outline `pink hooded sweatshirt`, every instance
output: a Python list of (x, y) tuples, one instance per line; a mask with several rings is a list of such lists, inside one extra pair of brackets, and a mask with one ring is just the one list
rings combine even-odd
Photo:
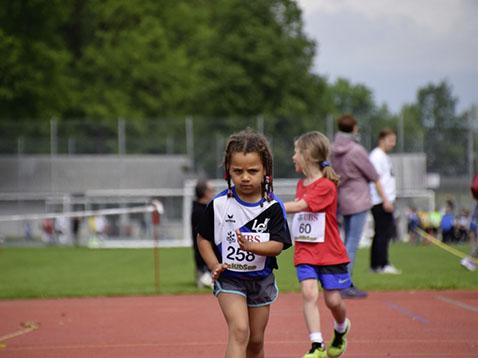
[(335, 136), (332, 148), (331, 162), (334, 169), (340, 176), (340, 180), (338, 189), (338, 210), (341, 215), (349, 215), (365, 211), (372, 207), (369, 184), (371, 182), (376, 182), (379, 178), (379, 176), (370, 160), (367, 152), (364, 147), (354, 140), (354, 136), (350, 133), (338, 132)]

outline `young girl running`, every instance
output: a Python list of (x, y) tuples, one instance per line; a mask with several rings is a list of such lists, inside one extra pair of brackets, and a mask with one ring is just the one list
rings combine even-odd
[[(336, 187), (339, 179), (327, 160), (330, 152), (330, 143), (326, 136), (319, 132), (309, 132), (299, 137), (295, 143), (295, 152), (293, 158), (296, 172), (304, 174), (305, 178), (299, 180), (296, 190), (296, 201), (284, 203), (287, 213), (295, 213), (292, 224), (292, 236), (295, 241), (294, 263), (303, 298), (303, 306), (305, 321), (309, 332), (309, 336), (312, 343), (309, 352), (305, 354), (303, 358), (335, 358), (341, 356), (346, 348), (346, 337), (350, 330), (351, 325), (346, 316), (346, 307), (339, 290), (350, 287), (351, 282), (347, 267), (349, 260), (344, 246), (340, 238), (336, 219), (337, 201), (337, 192)], [(319, 289), (317, 280), (321, 283), (324, 290), (324, 299), (335, 320), (334, 327), (334, 337), (326, 349), (321, 331), (319, 311), (317, 303)]]
[(213, 290), (228, 325), (228, 338), (226, 358), (238, 357), (245, 358), (264, 358), (264, 333), (268, 321), (270, 304), (277, 298), (278, 291), (272, 269), (278, 268), (275, 256), (279, 255), (283, 249), (290, 247), (291, 241), (283, 205), (273, 194), (272, 177), (272, 157), (266, 138), (250, 130), (245, 130), (231, 136), (226, 146), (224, 165), (228, 189), (217, 195), (207, 207), (202, 220), (198, 227), (198, 248), (215, 281)]

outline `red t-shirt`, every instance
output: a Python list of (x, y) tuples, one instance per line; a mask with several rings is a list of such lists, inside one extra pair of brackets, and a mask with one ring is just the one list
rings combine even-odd
[(296, 190), (296, 200), (303, 199), (309, 205), (305, 211), (317, 213), (325, 213), (325, 238), (324, 242), (315, 243), (295, 241), (294, 265), (305, 264), (320, 265), (320, 266), (341, 264), (349, 262), (345, 247), (340, 237), (336, 216), (337, 206), (337, 194), (336, 185), (327, 178), (323, 177), (306, 186), (303, 185), (303, 179), (299, 180)]

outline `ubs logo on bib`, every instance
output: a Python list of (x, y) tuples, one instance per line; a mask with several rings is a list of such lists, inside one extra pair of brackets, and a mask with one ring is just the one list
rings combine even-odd
[(259, 224), (258, 225), (257, 220), (258, 219), (254, 220), (253, 226), (252, 224), (252, 229), (253, 231), (261, 233), (267, 230), (267, 225), (270, 219), (268, 218), (266, 218), (264, 222)]

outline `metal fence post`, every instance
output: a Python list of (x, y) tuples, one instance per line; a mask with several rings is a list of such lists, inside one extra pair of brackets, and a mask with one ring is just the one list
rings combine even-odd
[(326, 126), (327, 136), (332, 142), (334, 135), (334, 126), (333, 119), (332, 115), (328, 114), (326, 118)]
[(259, 115), (256, 120), (257, 124), (257, 129), (258, 133), (263, 134), (264, 134), (264, 120), (263, 116)]
[(55, 191), (54, 178), (54, 158), (57, 156), (58, 152), (58, 135), (57, 120), (53, 117), (50, 121), (50, 176), (50, 191), (53, 192)]
[(126, 140), (125, 127), (125, 123), (124, 119), (120, 118), (118, 120), (118, 155), (122, 155), (126, 154)]
[(195, 169), (194, 147), (194, 139), (193, 124), (193, 120), (191, 116), (187, 116), (185, 120), (186, 134), (186, 143), (187, 149), (186, 147), (188, 157), (190, 158), (192, 171), (196, 170)]
[(404, 121), (403, 114), (400, 114), (399, 116), (398, 131), (398, 148), (400, 153), (403, 153), (404, 151), (404, 134), (405, 136), (404, 129)]
[(50, 121), (50, 154), (53, 156), (58, 154), (58, 135), (57, 120), (53, 117)]

